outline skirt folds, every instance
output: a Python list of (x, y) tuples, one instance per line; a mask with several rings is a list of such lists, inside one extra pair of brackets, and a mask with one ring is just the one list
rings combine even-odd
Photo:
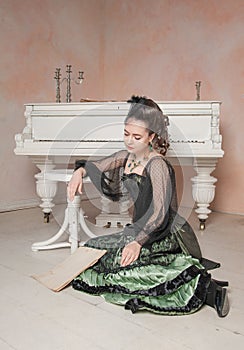
[(134, 240), (133, 236), (125, 234), (123, 232), (91, 239), (87, 242), (85, 246), (101, 249), (107, 249), (107, 253), (92, 267), (86, 270), (73, 280), (72, 284), (74, 289), (94, 295), (101, 295), (106, 301), (120, 305), (124, 305), (126, 309), (130, 309), (133, 313), (139, 310), (148, 310), (156, 313), (168, 315), (181, 315), (193, 313), (199, 309), (204, 304), (210, 279), (210, 275), (205, 271), (199, 260), (183, 253), (180, 248), (176, 236), (172, 233), (160, 242), (155, 242), (148, 248), (142, 247), (138, 260), (126, 267), (121, 267), (120, 264), (121, 255), (124, 245)]

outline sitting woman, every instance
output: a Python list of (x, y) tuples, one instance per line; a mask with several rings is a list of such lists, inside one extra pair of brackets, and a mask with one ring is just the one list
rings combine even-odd
[(165, 157), (169, 145), (167, 130), (168, 120), (159, 107), (153, 100), (143, 97), (133, 97), (128, 101), (132, 105), (124, 122), (124, 141), (126, 149), (96, 161), (76, 161), (76, 169), (67, 188), (69, 200), (73, 200), (76, 191), (82, 192), (82, 178), (87, 175), (104, 196), (115, 201), (132, 198), (134, 206), (132, 224), (127, 224), (122, 232), (98, 237), (88, 240), (85, 246), (100, 249), (106, 249), (107, 253), (92, 267), (81, 273), (72, 283), (75, 289), (91, 294), (103, 296), (106, 301), (123, 305), (134, 313), (138, 310), (147, 310), (166, 315), (183, 315), (195, 312), (205, 304), (214, 307), (220, 317), (225, 317), (229, 311), (229, 306), (226, 287), (229, 283), (213, 280), (208, 271), (221, 265), (203, 258), (196, 236), (187, 221), (178, 214), (174, 169)]

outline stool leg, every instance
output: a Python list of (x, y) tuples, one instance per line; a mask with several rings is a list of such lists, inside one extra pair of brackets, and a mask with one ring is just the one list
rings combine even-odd
[(85, 234), (91, 238), (93, 238), (98, 237), (91, 231), (90, 230), (86, 224), (84, 217), (84, 212), (81, 207), (80, 209), (79, 216), (79, 222), (81, 226), (81, 227)]
[[(91, 238), (98, 237), (87, 227), (84, 217), (84, 213), (80, 206), (81, 200), (80, 195), (76, 195), (71, 203), (67, 198), (68, 204), (65, 213), (64, 221), (60, 229), (54, 236), (47, 240), (39, 242), (34, 243), (32, 246), (32, 251), (47, 250), (67, 247), (71, 247), (71, 254), (78, 248), (79, 244), (79, 225), (80, 225), (85, 234)], [(68, 228), (69, 234), (69, 242), (61, 242), (55, 243), (65, 232)]]
[(63, 235), (68, 227), (68, 208), (66, 208), (65, 213), (64, 221), (59, 231), (52, 237), (50, 239), (32, 244), (32, 251), (44, 250), (53, 249), (64, 247), (68, 247), (71, 245), (67, 242), (61, 242), (56, 244), (52, 244), (55, 242)]
[(68, 200), (68, 213), (69, 231), (70, 235), (69, 239), (71, 246), (71, 253), (72, 253), (76, 250), (79, 245), (79, 236), (78, 238), (79, 230), (79, 214), (81, 198), (77, 194), (72, 202)]

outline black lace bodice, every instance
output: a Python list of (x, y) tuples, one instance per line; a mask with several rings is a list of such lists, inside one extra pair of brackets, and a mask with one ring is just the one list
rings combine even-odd
[(120, 151), (110, 156), (97, 161), (78, 162), (75, 167), (84, 166), (93, 183), (104, 195), (113, 200), (121, 200), (128, 199), (128, 195), (132, 198), (134, 205), (133, 223), (129, 228), (134, 230), (136, 239), (142, 245), (151, 243), (167, 235), (170, 229), (168, 223), (173, 221), (171, 217), (177, 210), (177, 201), (175, 187), (175, 179), (173, 169), (166, 159), (159, 155), (151, 158), (146, 165), (141, 176), (135, 173), (125, 174), (124, 171), (126, 162), (128, 155), (128, 151)]

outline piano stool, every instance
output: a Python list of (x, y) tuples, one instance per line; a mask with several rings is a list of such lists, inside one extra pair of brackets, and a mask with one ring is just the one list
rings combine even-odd
[[(67, 197), (67, 206), (65, 210), (64, 220), (62, 225), (59, 231), (53, 236), (49, 239), (44, 241), (34, 243), (32, 246), (32, 251), (46, 250), (69, 247), (71, 248), (71, 253), (73, 253), (77, 248), (86, 242), (79, 242), (79, 225), (81, 228), (88, 237), (92, 238), (97, 236), (87, 227), (85, 220), (84, 213), (81, 207), (81, 199), (80, 195), (76, 194), (73, 201), (70, 201)], [(63, 169), (56, 169), (45, 172), (45, 179), (57, 182), (64, 182), (68, 183), (72, 175), (73, 170)], [(66, 233), (67, 227), (69, 236), (68, 242), (57, 242), (62, 235)], [(90, 181), (89, 177), (83, 178), (83, 183), (89, 183)]]

